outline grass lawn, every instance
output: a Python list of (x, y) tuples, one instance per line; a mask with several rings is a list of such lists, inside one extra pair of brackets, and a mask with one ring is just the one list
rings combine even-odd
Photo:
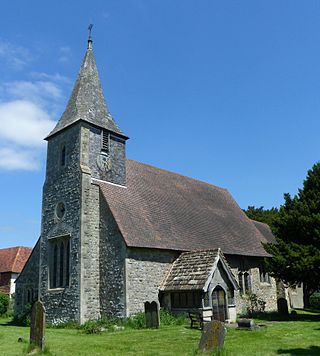
[[(198, 355), (197, 347), (201, 333), (199, 330), (190, 329), (188, 323), (187, 325), (162, 327), (158, 330), (139, 330), (127, 329), (119, 331), (88, 335), (79, 330), (73, 329), (64, 329), (46, 328), (46, 343), (49, 348), (48, 355), (70, 355), (74, 356), (83, 355), (151, 355)], [(256, 321), (267, 326), (253, 331), (245, 331), (228, 328), (223, 355), (320, 355), (320, 313), (299, 313), (296, 321), (274, 321), (271, 316), (266, 320), (260, 320)], [(27, 342), (19, 343), (17, 338), (21, 337), (28, 341), (30, 328), (11, 326), (8, 319), (0, 319), (0, 355), (7, 356), (24, 354), (27, 347)]]

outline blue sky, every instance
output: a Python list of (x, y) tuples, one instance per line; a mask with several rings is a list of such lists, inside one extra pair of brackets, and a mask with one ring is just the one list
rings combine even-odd
[(42, 186), (44, 179), (46, 144), (43, 139), (63, 112), (86, 49), (88, 23), (93, 23), (93, 46), (106, 99), (110, 110), (120, 127), (130, 138), (127, 147), (127, 157), (205, 181), (228, 189), (242, 208), (252, 205), (269, 207), (282, 205), (284, 192), (296, 193), (310, 167), (319, 160), (320, 144), (320, 1), (274, 1), (156, 0), (60, 1), (13, 0), (1, 2), (0, 46), (0, 247), (20, 245), (33, 246), (40, 233)]

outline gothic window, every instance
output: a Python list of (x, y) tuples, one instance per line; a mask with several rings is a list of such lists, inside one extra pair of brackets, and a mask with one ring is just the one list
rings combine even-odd
[(69, 285), (70, 257), (70, 240), (68, 236), (63, 238), (55, 238), (50, 241), (50, 274), (49, 272), (50, 280), (50, 289), (59, 288), (64, 288)]
[(241, 295), (246, 294), (248, 294), (252, 292), (251, 281), (251, 277), (249, 271), (240, 271), (238, 274), (239, 285), (240, 289), (240, 293)]
[(66, 162), (66, 149), (65, 145), (63, 145), (61, 150), (60, 161), (61, 166), (65, 166)]
[(271, 283), (269, 274), (268, 273), (266, 270), (264, 265), (262, 265), (259, 267), (260, 281), (262, 283), (266, 283), (270, 284)]

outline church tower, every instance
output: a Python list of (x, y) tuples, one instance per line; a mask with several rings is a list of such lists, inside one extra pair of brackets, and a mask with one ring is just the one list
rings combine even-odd
[(99, 285), (100, 281), (99, 269), (100, 219), (100, 199), (99, 186), (94, 183), (100, 180), (124, 186), (126, 182), (126, 172), (125, 143), (128, 137), (120, 130), (111, 115), (105, 101), (92, 49), (92, 40), (90, 34), (87, 50), (66, 109), (56, 126), (46, 138), (48, 142), (46, 176), (43, 190), (42, 219), (40, 245), (40, 255), (39, 298), (43, 301), (49, 322), (57, 322), (75, 320), (81, 322), (100, 317)]

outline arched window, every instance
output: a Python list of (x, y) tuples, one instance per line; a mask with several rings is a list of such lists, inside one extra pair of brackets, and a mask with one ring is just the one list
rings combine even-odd
[(50, 288), (53, 289), (58, 287), (63, 288), (69, 285), (70, 261), (70, 240), (69, 235), (65, 237), (53, 238), (50, 242), (50, 252), (51, 250), (50, 257), (51, 263), (49, 264), (50, 268), (49, 272), (50, 280)]
[(54, 245), (53, 254), (53, 258), (52, 275), (52, 287), (55, 288), (57, 287), (57, 268), (58, 252), (58, 248), (57, 244)]
[(251, 277), (249, 271), (240, 271), (238, 274), (238, 278), (240, 290), (240, 294), (247, 294), (251, 293), (252, 289), (251, 284)]
[(64, 250), (64, 243), (65, 242), (61, 241), (60, 246), (60, 262), (59, 275), (60, 273), (59, 280), (59, 285), (60, 287), (64, 286), (64, 265), (65, 261)]

